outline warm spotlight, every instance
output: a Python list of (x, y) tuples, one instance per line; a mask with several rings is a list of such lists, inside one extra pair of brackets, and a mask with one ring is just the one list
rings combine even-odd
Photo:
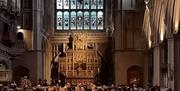
[(151, 48), (152, 44), (152, 41), (150, 39), (148, 43), (149, 48)]
[(148, 4), (150, 0), (144, 0), (145, 4), (147, 5)]
[(20, 29), (21, 27), (22, 26), (17, 26), (17, 29)]
[(177, 20), (175, 23), (175, 27), (174, 32), (177, 33), (178, 33), (179, 29), (179, 24)]
[(164, 33), (162, 31), (160, 34), (160, 40), (163, 41), (164, 39)]
[(23, 32), (25, 31), (22, 29), (18, 29), (17, 33), (18, 32), (24, 33)]

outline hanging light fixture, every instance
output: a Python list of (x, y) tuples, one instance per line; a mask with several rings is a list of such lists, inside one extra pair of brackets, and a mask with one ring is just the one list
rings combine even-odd
[(147, 6), (150, 0), (144, 0), (144, 1)]
[(17, 28), (18, 29), (20, 29), (22, 27), (18, 25)]

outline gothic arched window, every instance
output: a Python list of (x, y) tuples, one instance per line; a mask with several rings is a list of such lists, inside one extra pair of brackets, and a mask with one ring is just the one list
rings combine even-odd
[(56, 0), (56, 24), (56, 30), (103, 30), (104, 28), (104, 0)]

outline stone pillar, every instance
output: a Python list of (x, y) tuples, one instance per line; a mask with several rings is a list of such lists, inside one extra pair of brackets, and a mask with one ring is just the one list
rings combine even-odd
[(32, 27), (33, 35), (33, 48), (36, 54), (36, 58), (34, 58), (34, 64), (35, 64), (37, 68), (36, 67), (36, 71), (35, 71), (31, 74), (34, 74), (32, 78), (37, 82), (38, 79), (41, 78), (42, 78), (43, 71), (42, 68), (43, 67), (42, 64), (43, 66), (42, 59), (42, 37), (43, 39), (41, 32), (43, 29), (42, 23), (43, 15), (42, 16), (43, 12), (43, 10), (42, 3), (43, 5), (43, 0), (33, 0), (33, 29)]
[[(166, 40), (168, 41), (168, 87), (174, 89), (174, 41), (175, 40), (171, 39)], [(173, 91), (174, 91), (174, 90), (173, 89)]]
[(180, 33), (179, 35), (175, 35), (174, 38), (174, 49), (173, 47), (174, 51), (174, 90), (172, 91), (180, 91)]
[(153, 70), (153, 74), (154, 72), (153, 77), (153, 85), (156, 86), (160, 86), (160, 48), (161, 47), (157, 46), (153, 49), (153, 67), (154, 65)]
[(168, 39), (168, 87), (173, 89), (171, 90), (173, 91), (179, 91), (180, 89), (180, 35), (176, 35), (172, 38)]

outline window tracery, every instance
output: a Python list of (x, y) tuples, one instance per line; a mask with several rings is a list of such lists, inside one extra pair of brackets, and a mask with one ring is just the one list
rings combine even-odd
[(103, 11), (104, 5), (104, 0), (56, 0), (56, 30), (103, 30), (104, 26), (103, 21), (104, 23), (104, 20), (103, 15), (104, 17)]

